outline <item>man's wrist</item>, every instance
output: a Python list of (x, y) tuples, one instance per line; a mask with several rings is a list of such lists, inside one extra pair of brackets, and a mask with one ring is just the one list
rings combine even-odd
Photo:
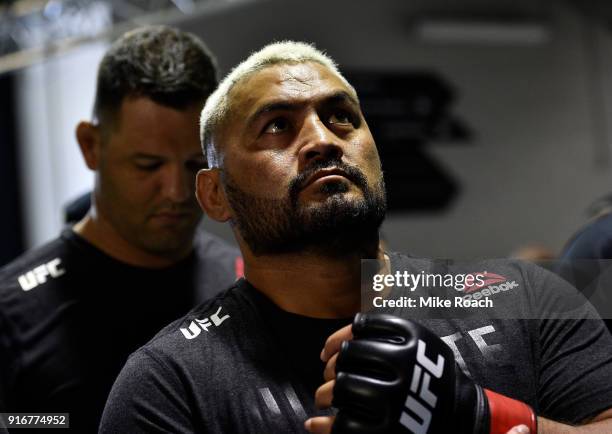
[(527, 426), (531, 434), (539, 433), (537, 418), (534, 412), (530, 406), (522, 401), (516, 400), (500, 394), (488, 389), (483, 389), (488, 402), (488, 406), (490, 418), (490, 434), (504, 434), (519, 423)]

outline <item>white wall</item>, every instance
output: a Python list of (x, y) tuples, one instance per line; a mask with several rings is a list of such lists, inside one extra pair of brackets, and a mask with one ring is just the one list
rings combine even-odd
[(92, 188), (93, 178), (83, 162), (74, 135), (75, 127), (79, 120), (87, 120), (91, 118), (95, 88), (97, 66), (106, 48), (106, 43), (88, 45), (45, 63), (34, 66), (20, 72), (17, 82), (19, 156), (26, 234), (26, 247), (36, 246), (56, 236), (62, 227), (62, 210), (64, 205), (75, 197)]

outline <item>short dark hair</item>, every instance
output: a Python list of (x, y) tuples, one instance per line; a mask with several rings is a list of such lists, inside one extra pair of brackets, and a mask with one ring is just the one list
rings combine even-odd
[(196, 35), (165, 26), (148, 26), (128, 32), (115, 41), (104, 56), (99, 66), (93, 116), (100, 122), (114, 121), (124, 98), (144, 96), (162, 105), (181, 110), (197, 103), (203, 104), (217, 85), (217, 74), (216, 61), (204, 43)]

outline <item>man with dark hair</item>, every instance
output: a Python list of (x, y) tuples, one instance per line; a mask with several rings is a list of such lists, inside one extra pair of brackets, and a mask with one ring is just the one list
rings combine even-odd
[(608, 209), (594, 218), (570, 238), (564, 247), (559, 257), (556, 270), (559, 275), (564, 278), (589, 298), (598, 309), (608, 328), (612, 333), (612, 214)]
[(138, 30), (128, 33), (106, 53), (99, 66), (96, 94), (94, 105), (94, 114), (101, 124), (117, 121), (121, 104), (127, 96), (135, 97), (144, 96), (161, 105), (182, 110), (202, 104), (215, 88), (217, 83), (215, 59), (201, 40), (192, 34), (164, 27), (150, 29), (146, 31)]
[(124, 35), (111, 46), (100, 64), (95, 105), (95, 122), (80, 122), (75, 133), (86, 164), (96, 174), (91, 209), (83, 219), (46, 245), (25, 254), (0, 271), (0, 400), (8, 412), (70, 412), (70, 426), (77, 432), (95, 432), (109, 388), (129, 354), (150, 339), (160, 327), (178, 317), (191, 307), (233, 283), (241, 272), (241, 260), (238, 250), (199, 228), (202, 215), (194, 195), (196, 172), (204, 166), (198, 139), (198, 117), (205, 101), (217, 84), (215, 62), (209, 51), (196, 36), (167, 27), (158, 26), (138, 29)]
[[(459, 265), (381, 252), (378, 231), (385, 214), (385, 190), (378, 151), (360, 108), (358, 96), (330, 58), (305, 43), (283, 42), (268, 45), (237, 66), (222, 82), (208, 100), (201, 115), (201, 136), (209, 168), (198, 172), (196, 195), (209, 216), (219, 221), (230, 221), (245, 259), (245, 279), (168, 326), (131, 356), (111, 390), (100, 427), (101, 433), (286, 433), (391, 434), (481, 434), (530, 433), (612, 432), (612, 363), (611, 340), (600, 320), (591, 318), (589, 305), (578, 306), (577, 319), (557, 320), (537, 313), (559, 298), (562, 280), (538, 267), (511, 261), (480, 261), (473, 270), (482, 279), (465, 291), (465, 298), (494, 300), (501, 318), (483, 315), (420, 317), (413, 310), (390, 306), (386, 313), (361, 313), (362, 257), (382, 262), (378, 270), (413, 270), (413, 276), (428, 273), (439, 276)], [(401, 301), (412, 293), (388, 282), (383, 301)], [(430, 293), (444, 294), (437, 286)]]

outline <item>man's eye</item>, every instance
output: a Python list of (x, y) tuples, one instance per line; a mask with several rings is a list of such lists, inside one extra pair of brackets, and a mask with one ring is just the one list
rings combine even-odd
[(136, 167), (141, 170), (146, 171), (154, 171), (161, 167), (161, 163), (136, 163)]
[(333, 124), (348, 125), (353, 123), (353, 116), (349, 113), (343, 110), (338, 110), (331, 115), (328, 121), (331, 124)]
[(282, 118), (277, 118), (268, 123), (265, 127), (263, 132), (265, 133), (272, 134), (277, 134), (286, 131), (288, 127), (288, 121)]

